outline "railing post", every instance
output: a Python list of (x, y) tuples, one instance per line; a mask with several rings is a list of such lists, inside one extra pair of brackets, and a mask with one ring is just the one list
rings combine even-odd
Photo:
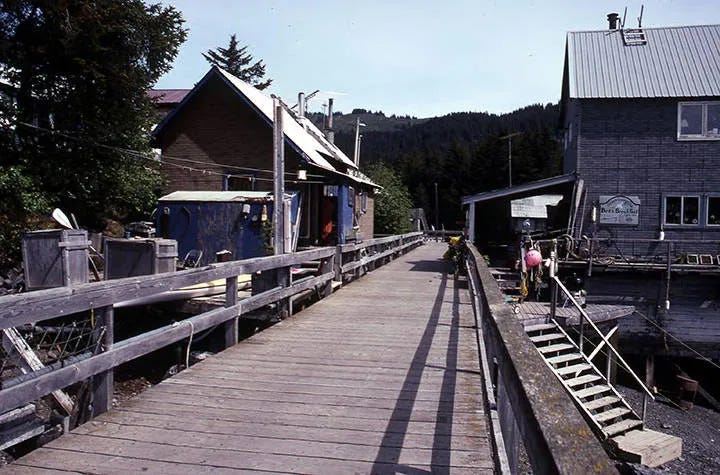
[[(232, 347), (238, 343), (239, 316), (236, 317), (228, 321), (224, 324), (224, 348)], [(231, 307), (237, 304), (238, 298), (238, 280), (237, 275), (226, 279), (225, 307)]]
[(342, 283), (343, 279), (342, 272), (342, 264), (343, 266), (342, 257), (342, 249), (340, 244), (335, 247), (335, 255), (333, 265), (334, 263), (334, 269), (335, 275), (334, 280), (338, 282)]
[[(114, 370), (110, 369), (98, 374), (92, 378), (92, 417), (94, 417), (108, 411), (112, 408), (114, 385)], [(93, 340), (100, 352), (105, 352), (111, 349), (113, 345), (114, 335), (114, 311), (111, 305), (94, 310), (95, 320), (93, 328)]]
[[(291, 266), (277, 267), (277, 282), (278, 286), (285, 288), (292, 286), (291, 270)], [(282, 319), (286, 318), (292, 315), (292, 311), (291, 298), (286, 298), (278, 301), (278, 309), (279, 317)]]
[(585, 322), (584, 320), (584, 316), (582, 312), (580, 312), (579, 319), (579, 339), (578, 346), (580, 353), (583, 353), (584, 337), (584, 326)]
[[(335, 265), (336, 253), (326, 258), (322, 259), (318, 274), (323, 275), (331, 271), (335, 271)], [(320, 293), (320, 297), (323, 298), (329, 296), (332, 292), (332, 280), (326, 282), (323, 287), (323, 289)], [(333, 280), (336, 280), (334, 276)]]

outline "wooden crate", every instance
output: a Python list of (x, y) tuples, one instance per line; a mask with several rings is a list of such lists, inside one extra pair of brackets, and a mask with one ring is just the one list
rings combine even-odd
[(89, 282), (88, 269), (88, 239), (86, 230), (65, 229), (61, 230), (44, 230), (25, 233), (22, 242), (23, 264), (27, 290), (34, 290), (81, 284)]

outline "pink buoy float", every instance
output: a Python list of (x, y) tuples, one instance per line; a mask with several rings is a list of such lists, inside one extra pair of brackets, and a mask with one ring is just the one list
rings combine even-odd
[(525, 256), (525, 260), (526, 266), (530, 268), (538, 266), (542, 261), (542, 256), (539, 250), (534, 249), (530, 249)]

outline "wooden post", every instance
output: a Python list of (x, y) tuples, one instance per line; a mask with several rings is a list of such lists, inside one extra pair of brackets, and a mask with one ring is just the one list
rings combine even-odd
[(475, 213), (475, 203), (471, 202), (468, 206), (469, 206), (468, 221), (468, 241), (473, 244), (475, 240), (475, 218), (476, 220)]
[(338, 282), (342, 283), (343, 279), (342, 272), (342, 264), (343, 266), (342, 257), (342, 249), (340, 245), (337, 245), (335, 249), (334, 266), (335, 275), (334, 280)]
[[(92, 392), (92, 417), (95, 417), (105, 412), (109, 411), (112, 407), (114, 384), (114, 369), (109, 369), (93, 377)], [(112, 304), (95, 310), (95, 315), (94, 334), (95, 342), (99, 347), (101, 352), (107, 352), (112, 348), (114, 340), (114, 312)]]
[[(322, 260), (320, 265), (318, 274), (322, 275), (331, 271), (335, 269), (335, 257), (334, 255)], [(327, 281), (324, 285), (322, 289), (319, 293), (320, 294), (320, 298), (324, 298), (328, 296), (332, 293), (332, 281)]]
[[(224, 323), (224, 348), (232, 347), (238, 343), (239, 320), (239, 316), (238, 316)], [(238, 280), (237, 276), (226, 278), (226, 284), (225, 307), (231, 307), (237, 304), (238, 296)]]
[[(290, 265), (285, 267), (281, 267), (277, 269), (277, 282), (278, 286), (285, 288), (289, 287), (292, 283), (291, 278), (291, 269)], [(290, 298), (286, 298), (278, 301), (278, 307), (279, 317), (282, 319), (286, 318), (292, 315), (291, 300)]]
[(274, 186), (273, 191), (274, 195), (273, 212), (273, 246), (275, 255), (279, 255), (285, 253), (284, 244), (285, 244), (284, 233), (285, 222), (284, 215), (284, 147), (283, 120), (283, 108), (279, 98), (273, 96), (274, 115), (273, 128)]
[(645, 383), (648, 388), (652, 389), (655, 385), (655, 378), (654, 374), (655, 368), (654, 355), (650, 353), (646, 355), (645, 368), (646, 368), (645, 375)]

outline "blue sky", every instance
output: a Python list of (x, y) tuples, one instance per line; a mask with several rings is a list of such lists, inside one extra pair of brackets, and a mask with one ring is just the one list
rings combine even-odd
[[(171, 72), (158, 81), (157, 88), (191, 88), (210, 68), (200, 53), (227, 44), (231, 34), (235, 32), (241, 45), (246, 45), (253, 56), (266, 62), (267, 76), (275, 80), (269, 91), (282, 97), (286, 103), (295, 104), (298, 91), (332, 91), (337, 110), (348, 112), (357, 107), (397, 114), (426, 117), (464, 111), (508, 112), (529, 104), (559, 101), (566, 32), (607, 29), (606, 14), (613, 11), (622, 15), (627, 5), (626, 26), (636, 27), (640, 7), (644, 2), (643, 27), (720, 23), (720, 2), (716, 0), (596, 1), (568, 0), (546, 1), (514, 0), (496, 1), (434, 0), (293, 0), (173, 0), (163, 2), (174, 6), (183, 13), (189, 33)], [(329, 94), (322, 94), (310, 101), (309, 110), (319, 111)]]

